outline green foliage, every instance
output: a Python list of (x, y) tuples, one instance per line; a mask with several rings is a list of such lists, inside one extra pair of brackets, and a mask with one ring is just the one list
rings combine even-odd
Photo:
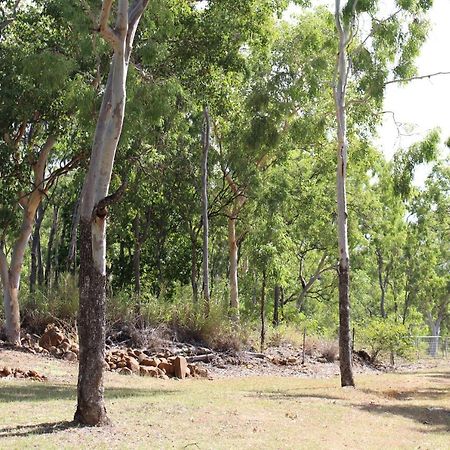
[(374, 318), (364, 324), (358, 333), (358, 337), (364, 344), (370, 348), (372, 362), (375, 361), (383, 354), (393, 353), (395, 355), (403, 357), (410, 357), (413, 349), (413, 340), (410, 335), (406, 326), (391, 319)]

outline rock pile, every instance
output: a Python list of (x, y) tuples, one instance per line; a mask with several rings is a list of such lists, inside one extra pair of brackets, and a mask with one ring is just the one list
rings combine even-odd
[(44, 334), (40, 337), (35, 335), (26, 334), (22, 341), (22, 346), (32, 353), (37, 353), (48, 354), (71, 361), (77, 361), (79, 352), (78, 344), (59, 328), (55, 324), (51, 324), (46, 327)]
[(208, 377), (207, 369), (194, 364), (189, 364), (186, 358), (182, 356), (170, 356), (159, 354), (153, 356), (149, 355), (147, 351), (138, 350), (129, 348), (130, 349), (118, 349), (107, 352), (106, 359), (106, 369), (117, 372), (124, 375), (129, 375), (134, 374), (143, 376), (147, 376), (165, 379), (172, 377), (183, 379), (187, 377)]
[[(171, 352), (153, 355), (149, 351), (129, 348), (118, 348), (107, 351), (105, 359), (105, 369), (117, 372), (124, 375), (129, 375), (133, 374), (143, 376), (148, 376), (165, 379), (172, 378), (183, 379), (187, 377), (208, 377), (207, 369), (196, 364), (189, 364), (186, 358), (181, 355), (175, 355)], [(33, 353), (37, 353), (50, 354), (56, 357), (75, 362), (78, 360), (79, 348), (75, 338), (71, 339), (68, 334), (54, 324), (51, 324), (46, 327), (44, 334), (40, 337), (27, 334), (22, 341), (23, 346)]]
[(2, 367), (4, 369), (0, 369), (0, 377), (26, 378), (38, 381), (46, 381), (47, 377), (33, 370), (24, 370), (17, 368)]

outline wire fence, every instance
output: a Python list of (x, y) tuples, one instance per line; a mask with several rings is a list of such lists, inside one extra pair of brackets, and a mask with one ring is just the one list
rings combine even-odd
[(414, 336), (414, 343), (418, 358), (448, 358), (450, 355), (450, 337), (436, 336)]

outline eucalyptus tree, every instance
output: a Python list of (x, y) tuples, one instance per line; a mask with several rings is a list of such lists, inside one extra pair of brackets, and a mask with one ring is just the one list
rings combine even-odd
[(126, 83), (129, 64), (134, 40), (139, 22), (149, 0), (136, 0), (129, 4), (128, 0), (118, 0), (115, 10), (115, 25), (110, 24), (114, 0), (103, 0), (99, 16), (98, 29), (102, 37), (111, 47), (112, 53), (108, 79), (105, 86), (94, 138), (89, 166), (84, 182), (80, 208), (80, 298), (78, 324), (80, 351), (79, 360), (79, 372), (77, 392), (78, 399), (75, 421), (88, 425), (101, 425), (109, 423), (103, 397), (103, 370), (105, 351), (106, 258), (106, 221), (109, 205), (119, 196), (120, 189), (113, 194), (108, 195), (115, 155), (123, 126), (126, 98)]
[[(78, 121), (79, 101), (90, 88), (91, 77), (89, 72), (85, 70), (90, 60), (89, 54), (79, 53), (80, 45), (88, 47), (92, 44), (87, 36), (87, 22), (81, 21), (80, 26), (69, 39), (67, 25), (58, 9), (50, 2), (43, 4), (28, 3), (4, 31), (0, 43), (0, 74), (2, 90), (2, 101), (0, 109), (1, 195), (1, 219), (0, 258), (7, 334), (9, 342), (20, 345), (20, 330), (19, 293), (20, 279), (27, 243), (31, 235), (36, 213), (43, 198), (47, 196), (58, 178), (76, 166), (82, 157), (84, 137), (77, 129)], [(78, 46), (73, 43), (78, 39)]]
[[(384, 86), (387, 82), (404, 80), (415, 74), (414, 61), (426, 36), (427, 25), (423, 16), (431, 6), (431, 2), (423, 2), (419, 0), (395, 2), (395, 9), (386, 15), (380, 1), (374, 0), (366, 2), (351, 0), (342, 5), (341, 0), (335, 0), (335, 18), (338, 46), (338, 52), (333, 87), (336, 111), (337, 131), (337, 227), (339, 254), (339, 305), (340, 331), (339, 336), (341, 380), (341, 386), (354, 386), (352, 367), (349, 284), (350, 260), (348, 248), (346, 182), (347, 170), (349, 125), (357, 127), (362, 118), (349, 109), (352, 105), (351, 94), (356, 94), (357, 98), (353, 97), (353, 102), (365, 102), (367, 116), (379, 111), (383, 97)], [(366, 23), (361, 29), (356, 25), (362, 21)], [(364, 36), (362, 30), (369, 30), (369, 34)], [(393, 81), (387, 78), (394, 76)]]

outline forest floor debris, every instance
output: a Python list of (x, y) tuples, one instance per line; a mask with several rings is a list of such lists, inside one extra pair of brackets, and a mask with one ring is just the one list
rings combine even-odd
[[(138, 375), (165, 379), (172, 378), (200, 377), (205, 378), (243, 377), (264, 375), (326, 378), (340, 374), (338, 361), (334, 358), (327, 358), (320, 346), (309, 346), (307, 351), (287, 343), (266, 348), (264, 352), (246, 351), (238, 351), (218, 352), (200, 345), (176, 342), (169, 339), (160, 339), (145, 348), (135, 348), (125, 345), (131, 343), (129, 339), (116, 343), (109, 336), (105, 360), (105, 369), (125, 375)], [(73, 362), (77, 362), (79, 351), (77, 336), (75, 330), (64, 324), (57, 325), (51, 322), (41, 335), (25, 333), (22, 342), (22, 350), (34, 354), (40, 354)], [(386, 366), (373, 364), (360, 352), (354, 352), (354, 369), (356, 373), (371, 373), (390, 369)]]

